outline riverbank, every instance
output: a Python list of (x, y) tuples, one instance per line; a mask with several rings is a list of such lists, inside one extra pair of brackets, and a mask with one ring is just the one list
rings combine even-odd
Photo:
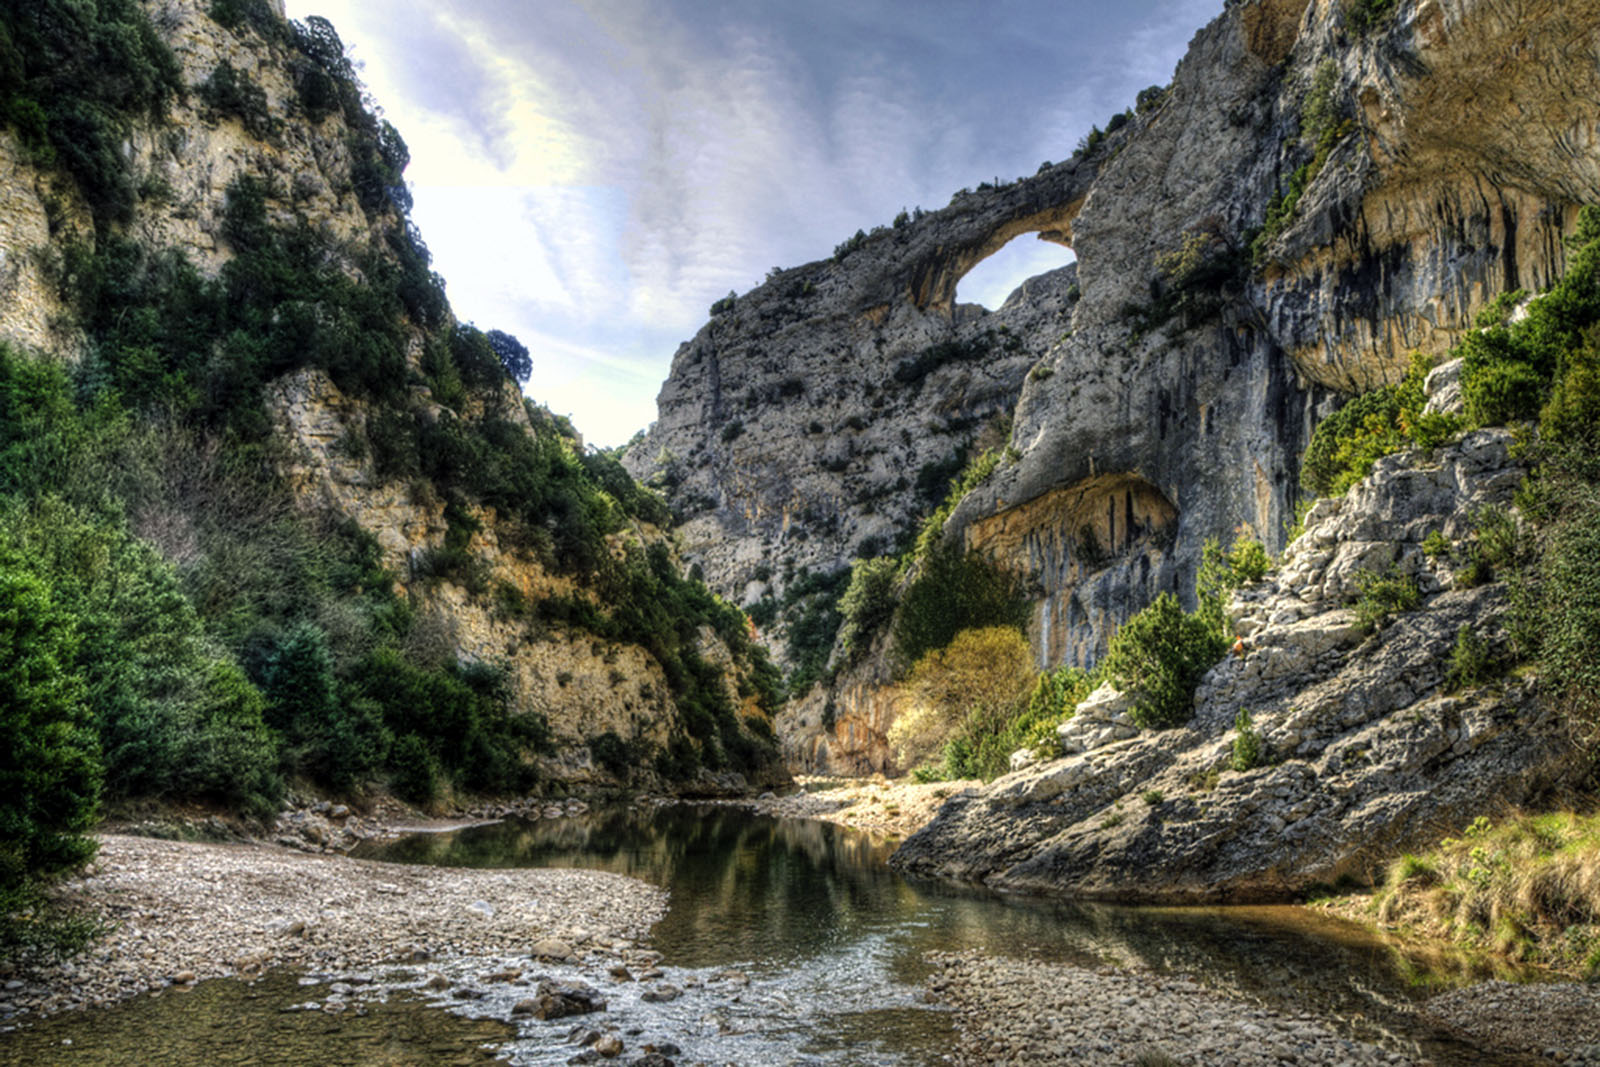
[(817, 776), (796, 776), (797, 792), (785, 796), (765, 795), (758, 799), (717, 802), (745, 807), (757, 813), (779, 817), (817, 819), (860, 830), (897, 837), (906, 837), (930, 821), (947, 798), (984, 784), (976, 779), (920, 783), (907, 779), (887, 779), (880, 775), (872, 778), (848, 778)]
[(1338, 1036), (1315, 1017), (1282, 1014), (1214, 993), (1187, 979), (1159, 976), (1146, 972), (990, 957), (973, 953), (933, 953), (928, 958), (937, 970), (928, 983), (934, 997), (955, 1009), (961, 1036), (951, 1058), (962, 1067), (982, 1065), (1082, 1065), (1086, 1067), (1163, 1067), (1170, 1064), (1226, 1064), (1241, 1067), (1273, 1067), (1285, 1063), (1389, 1066), (1410, 1063), (1404, 1056)]
[(295, 966), (334, 972), (398, 960), (416, 963), (451, 956), (523, 954), (562, 958), (621, 948), (645, 935), (666, 910), (666, 892), (638, 880), (602, 872), (560, 869), (471, 870), (386, 864), (256, 844), (205, 844), (105, 834), (99, 853), (84, 875), (62, 886), (63, 898), (109, 925), (109, 932), (70, 962), (6, 974), (0, 998), (0, 1024), (27, 1013), (47, 1014), (97, 1005), (215, 977), (255, 975), (272, 966)]

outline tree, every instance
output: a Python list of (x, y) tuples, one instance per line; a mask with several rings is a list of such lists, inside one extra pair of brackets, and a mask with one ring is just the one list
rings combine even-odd
[(528, 349), (513, 336), (500, 330), (489, 330), (487, 336), (490, 346), (510, 377), (521, 384), (528, 381), (532, 372), (532, 362)]
[(73, 618), (53, 603), (46, 585), (23, 566), (19, 556), (8, 553), (0, 557), (0, 910), (8, 912), (39, 882), (71, 871), (90, 859), (96, 846), (85, 834), (95, 817), (100, 785), (98, 750), (83, 701), (83, 687), (69, 667), (76, 653), (77, 637)]
[(910, 705), (891, 727), (888, 737), (903, 767), (923, 763), (959, 733), (973, 739), (1002, 734), (1029, 695), (1037, 677), (1029, 644), (1019, 631), (1006, 625), (964, 630), (945, 647), (924, 655), (913, 667), (903, 688)]
[(1140, 727), (1148, 728), (1178, 726), (1190, 716), (1194, 690), (1204, 673), (1226, 654), (1227, 643), (1220, 630), (1199, 614), (1186, 614), (1173, 594), (1164, 593), (1120, 628), (1112, 639), (1105, 662), (1106, 669), (1119, 688), (1136, 696), (1129, 714)]

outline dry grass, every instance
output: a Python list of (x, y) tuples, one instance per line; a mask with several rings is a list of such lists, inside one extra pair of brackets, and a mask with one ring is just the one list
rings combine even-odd
[(1410, 927), (1426, 934), (1464, 942), (1519, 961), (1536, 962), (1587, 978), (1600, 978), (1600, 814), (1561, 813), (1513, 815), (1495, 823), (1481, 817), (1458, 838), (1445, 838), (1438, 847), (1421, 855), (1406, 854), (1390, 865), (1386, 886), (1373, 899), (1378, 918), (1385, 925)]

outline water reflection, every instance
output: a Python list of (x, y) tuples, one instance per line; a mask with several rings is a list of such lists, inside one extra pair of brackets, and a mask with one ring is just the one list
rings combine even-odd
[[(670, 890), (671, 908), (650, 938), (671, 964), (684, 968), (740, 967), (755, 977), (786, 981), (838, 1001), (835, 1035), (859, 1026), (861, 1012), (906, 1012), (911, 991), (927, 974), (923, 956), (930, 950), (977, 949), (1016, 957), (1137, 966), (1192, 976), (1214, 987), (1287, 1012), (1317, 1011), (1351, 1036), (1442, 1063), (1495, 1062), (1432, 1031), (1418, 1020), (1412, 1005), (1441, 986), (1487, 976), (1483, 967), (1458, 954), (1428, 956), (1403, 951), (1342, 920), (1293, 908), (1133, 908), (1000, 897), (939, 883), (908, 880), (885, 866), (892, 843), (818, 822), (770, 819), (727, 808), (682, 806), (655, 810), (626, 809), (540, 822), (510, 821), (441, 835), (420, 835), (368, 850), (369, 857), (401, 862), (479, 867), (562, 866), (604, 869), (640, 878)], [(878, 986), (889, 999), (869, 995)]]

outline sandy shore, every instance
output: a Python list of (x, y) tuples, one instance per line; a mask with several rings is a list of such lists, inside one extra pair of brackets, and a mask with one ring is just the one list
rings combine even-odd
[(110, 1002), (154, 989), (221, 976), (252, 975), (269, 966), (288, 965), (335, 971), (388, 961), (515, 953), (581, 957), (592, 951), (615, 949), (643, 936), (666, 909), (666, 892), (631, 878), (600, 872), (572, 870), (471, 870), (386, 864), (259, 845), (186, 843), (107, 834), (87, 874), (63, 887), (68, 897), (113, 925), (109, 934), (71, 962), (8, 975), (0, 993), (0, 1022), (26, 1012), (49, 1013)]
[(759, 813), (782, 817), (820, 819), (853, 828), (905, 838), (930, 821), (946, 798), (983, 784), (976, 780), (917, 783), (909, 779), (861, 778), (836, 778), (799, 775), (795, 780), (801, 790), (788, 796), (764, 796), (757, 800), (723, 802), (746, 807)]

